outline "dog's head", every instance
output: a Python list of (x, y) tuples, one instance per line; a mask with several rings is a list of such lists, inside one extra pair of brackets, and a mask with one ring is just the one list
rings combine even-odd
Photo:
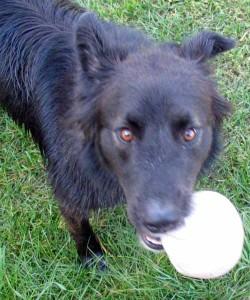
[[(159, 236), (167, 231), (180, 225), (190, 209), (190, 199), (196, 179), (201, 171), (215, 153), (217, 148), (220, 125), (230, 108), (228, 101), (220, 96), (216, 90), (207, 61), (217, 55), (234, 47), (235, 42), (216, 33), (205, 31), (179, 44), (159, 44), (155, 45), (141, 37), (134, 39), (134, 47), (131, 37), (134, 33), (125, 33), (124, 29), (116, 28), (101, 22), (92, 14), (87, 14), (80, 19), (77, 31), (77, 45), (84, 75), (88, 80), (91, 94), (84, 104), (83, 110), (78, 114), (86, 137), (95, 142), (103, 164), (117, 177), (127, 199), (129, 218), (138, 231), (144, 243), (151, 249), (160, 250), (162, 246), (159, 241)], [(119, 34), (124, 34), (121, 38)]]

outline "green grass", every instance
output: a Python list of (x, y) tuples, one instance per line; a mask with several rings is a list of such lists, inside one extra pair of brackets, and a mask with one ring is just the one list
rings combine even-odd
[(156, 255), (141, 248), (137, 241), (135, 230), (129, 225), (124, 207), (119, 207), (112, 211), (105, 211), (93, 216), (94, 226), (104, 245), (110, 269), (104, 273), (94, 270), (84, 270), (78, 265), (75, 250), (64, 223), (58, 212), (57, 205), (47, 184), (42, 161), (38, 150), (29, 137), (11, 121), (3, 111), (0, 112), (0, 276), (0, 300), (27, 299), (186, 299), (196, 299), (224, 300), (233, 299), (250, 300), (250, 147), (249, 50), (249, 0), (231, 1), (221, 1), (204, 0), (198, 1), (162, 0), (146, 1), (126, 0), (107, 0), (85, 1), (85, 6), (96, 11), (103, 18), (135, 26), (147, 32), (158, 39), (175, 40), (179, 41), (184, 37), (204, 28), (217, 31), (236, 38), (238, 42), (237, 48), (216, 60), (217, 76), (221, 90), (231, 100), (234, 110), (224, 125), (225, 149), (212, 172), (201, 179), (196, 189), (206, 189), (218, 191), (230, 198), (240, 211), (245, 227), (245, 245), (241, 261), (230, 273), (218, 279), (210, 280), (196, 280), (182, 276), (175, 271), (165, 254)]

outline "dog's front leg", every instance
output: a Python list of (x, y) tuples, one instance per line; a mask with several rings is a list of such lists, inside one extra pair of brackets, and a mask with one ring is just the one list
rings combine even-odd
[(65, 218), (70, 232), (76, 244), (77, 251), (82, 263), (84, 267), (88, 267), (96, 262), (97, 267), (102, 270), (105, 270), (107, 263), (104, 257), (102, 249), (99, 241), (92, 229), (92, 226), (90, 225), (88, 217), (83, 218), (78, 216), (75, 216), (69, 213), (69, 211), (66, 212), (62, 210), (62, 214), (63, 214)]

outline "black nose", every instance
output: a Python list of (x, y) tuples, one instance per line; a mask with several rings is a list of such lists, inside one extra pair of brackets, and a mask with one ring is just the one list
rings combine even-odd
[(150, 232), (155, 233), (163, 233), (170, 229), (172, 229), (177, 225), (179, 220), (179, 216), (177, 212), (174, 208), (166, 208), (162, 209), (159, 207), (154, 207), (147, 213), (143, 224)]

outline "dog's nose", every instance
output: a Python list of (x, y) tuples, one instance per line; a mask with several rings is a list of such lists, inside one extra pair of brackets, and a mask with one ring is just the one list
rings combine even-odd
[(177, 225), (179, 218), (177, 211), (173, 208), (161, 209), (159, 206), (158, 208), (154, 207), (148, 212), (146, 217), (144, 221), (144, 225), (150, 232), (155, 233), (163, 233), (170, 229), (174, 228), (176, 224)]

